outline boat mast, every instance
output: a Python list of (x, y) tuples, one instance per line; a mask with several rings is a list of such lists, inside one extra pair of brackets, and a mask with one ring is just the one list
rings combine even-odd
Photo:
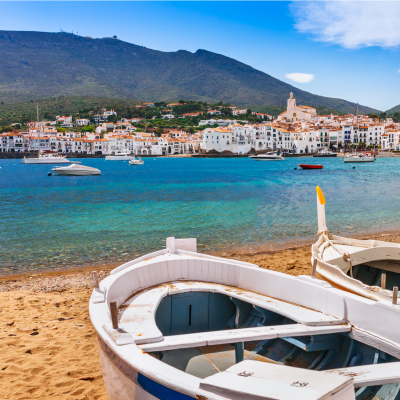
[(37, 106), (37, 125), (38, 141), (38, 159), (40, 156), (40, 137), (39, 122), (39, 118), (38, 103)]

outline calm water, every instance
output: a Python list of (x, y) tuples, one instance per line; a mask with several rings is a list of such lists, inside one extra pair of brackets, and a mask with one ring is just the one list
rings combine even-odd
[[(256, 162), (246, 158), (232, 159), (146, 158), (144, 166), (129, 166), (128, 162), (108, 161), (101, 159), (82, 160), (83, 164), (101, 169), (102, 176), (84, 177), (47, 176), (52, 167), (39, 165), (23, 165), (20, 160), (0, 160), (0, 203), (1, 207), (0, 230), (0, 274), (33, 270), (121, 262), (142, 254), (164, 247), (166, 237), (197, 237), (200, 251), (273, 243), (312, 237), (317, 229), (315, 185), (322, 186), (327, 202), (327, 219), (329, 230), (338, 233), (353, 233), (397, 227), (400, 213), (400, 158), (379, 158), (376, 162), (356, 165), (344, 164), (342, 159), (292, 158), (282, 162)], [(299, 162), (322, 163), (325, 168), (321, 171), (293, 170)]]

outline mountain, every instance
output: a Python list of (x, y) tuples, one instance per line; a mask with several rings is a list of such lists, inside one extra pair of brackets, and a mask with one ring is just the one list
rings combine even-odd
[[(70, 96), (85, 96), (116, 97), (146, 101), (186, 99), (210, 101), (223, 101), (242, 106), (285, 106), (289, 93), (293, 92), (299, 104), (329, 107), (344, 112), (354, 112), (356, 104), (345, 100), (325, 97), (312, 94), (285, 83), (234, 59), (204, 50), (198, 50), (194, 53), (182, 50), (175, 52), (163, 52), (149, 49), (113, 38), (94, 39), (66, 33), (0, 31), (0, 97), (4, 103), (18, 102), (47, 97)], [(379, 111), (368, 107), (360, 106), (360, 112), (368, 113)]]
[(400, 112), (400, 104), (396, 106), (391, 108), (392, 109), (387, 110), (386, 113), (388, 115), (396, 113), (396, 112)]

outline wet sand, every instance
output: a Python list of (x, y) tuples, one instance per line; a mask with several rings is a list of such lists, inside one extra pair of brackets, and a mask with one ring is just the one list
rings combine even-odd
[[(96, 336), (88, 315), (88, 301), (92, 292), (91, 267), (63, 272), (56, 272), (0, 278), (0, 389), (1, 399), (107, 399), (97, 348)], [(223, 256), (257, 264), (260, 267), (293, 275), (311, 275), (310, 252), (310, 245), (292, 245), (285, 249), (248, 253), (229, 251), (214, 253)], [(356, 237), (362, 239), (375, 239), (393, 242), (400, 242), (400, 233), (388, 233), (384, 234), (362, 235)], [(102, 280), (115, 265), (114, 265), (97, 269)]]

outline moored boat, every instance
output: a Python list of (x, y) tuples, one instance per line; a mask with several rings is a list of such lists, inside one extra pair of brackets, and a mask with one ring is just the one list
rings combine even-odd
[(355, 154), (348, 155), (343, 157), (343, 159), (345, 163), (362, 162), (374, 162), (376, 159), (374, 154), (370, 153), (367, 154), (363, 153), (359, 154), (355, 153)]
[(329, 283), (341, 289), (373, 300), (382, 300), (388, 302), (397, 302), (397, 291), (392, 289), (400, 287), (400, 244), (374, 240), (359, 240), (334, 235), (330, 235), (325, 220), (325, 199), (321, 189), (317, 186), (318, 231), (319, 239), (312, 247), (312, 256), (316, 266), (316, 271)]
[(255, 155), (253, 156), (249, 156), (252, 160), (259, 161), (282, 161), (286, 159), (281, 155), (276, 152), (267, 152), (269, 153)]
[(118, 150), (117, 151), (113, 151), (111, 155), (107, 155), (105, 158), (105, 160), (110, 161), (125, 161), (134, 159), (134, 155), (133, 157), (128, 151)]
[[(39, 112), (39, 108), (37, 105), (37, 142), (38, 144), (37, 157), (29, 157), (29, 158), (25, 155), (21, 162), (24, 164), (69, 164), (72, 162), (65, 157), (61, 155), (57, 152), (53, 151), (42, 151), (40, 148), (40, 133)], [(30, 149), (30, 140), (29, 142), (29, 146), (27, 150), (28, 152)]]
[(61, 155), (57, 153), (51, 153), (53, 152), (45, 153), (39, 152), (38, 156), (36, 157), (25, 157), (22, 159), (22, 163), (25, 164), (71, 164), (71, 161), (66, 158), (66, 157)]
[(303, 169), (323, 169), (323, 165), (317, 165), (303, 164), (299, 164), (299, 168), (300, 167)]
[(313, 154), (313, 157), (327, 157), (331, 158), (333, 157), (337, 157), (337, 153), (335, 153), (329, 150), (325, 149)]
[(52, 171), (57, 174), (60, 175), (79, 176), (100, 175), (101, 175), (101, 171), (99, 169), (78, 164), (75, 163), (67, 167), (63, 167), (53, 168)]
[(137, 160), (135, 157), (129, 161), (129, 164), (132, 165), (143, 165), (144, 163), (144, 162), (141, 158), (140, 156)]
[(220, 400), (226, 399), (337, 400), (396, 399), (400, 394), (400, 367), (397, 361), (400, 357), (400, 307), (361, 298), (331, 287), (328, 283), (309, 277), (296, 277), (260, 268), (253, 264), (197, 253), (197, 240), (168, 238), (166, 248), (128, 262), (113, 270), (110, 275), (99, 284), (95, 278), (95, 288), (89, 302), (90, 318), (98, 336), (98, 344), (104, 380), (109, 398), (113, 400), (130, 398), (137, 400), (160, 399), (197, 399)]

